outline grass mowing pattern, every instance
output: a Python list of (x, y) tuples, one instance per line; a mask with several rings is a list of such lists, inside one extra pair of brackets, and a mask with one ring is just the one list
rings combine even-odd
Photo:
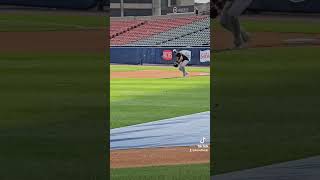
[(297, 159), (320, 154), (320, 146), (318, 142), (320, 141), (320, 123), (319, 119), (320, 115), (319, 109), (320, 105), (320, 84), (317, 82), (320, 77), (320, 63), (319, 59), (320, 55), (319, 47), (297, 47), (295, 48), (276, 48), (256, 49), (217, 53), (215, 55), (216, 59), (213, 65), (214, 80), (212, 102), (220, 104), (220, 106), (215, 114), (218, 118), (212, 123), (213, 149), (213, 161), (216, 162), (212, 168), (212, 173), (216, 174), (266, 165), (279, 162)]
[[(168, 118), (190, 114), (206, 111), (209, 111), (210, 101), (209, 97), (210, 95), (210, 83), (208, 75), (201, 77), (180, 78), (166, 79), (111, 79), (111, 128), (114, 128), (143, 123)], [(136, 70), (138, 67), (130, 66), (126, 66), (125, 69)], [(155, 67), (142, 67), (145, 69), (152, 69)], [(112, 71), (118, 67), (111, 67)], [(197, 69), (201, 71), (209, 68)], [(189, 71), (195, 70), (195, 68)], [(119, 67), (124, 68), (123, 66)]]
[(198, 165), (190, 165), (168, 166), (152, 167), (140, 168), (118, 169), (112, 169), (111, 172), (111, 179), (114, 180), (206, 180), (210, 179), (209, 168), (209, 164), (202, 164)]
[(105, 129), (104, 125), (106, 117), (106, 102), (101, 97), (106, 93), (105, 82), (105, 71), (103, 57), (93, 54), (42, 54), (0, 54), (0, 80), (1, 84), (0, 95), (0, 104), (1, 108), (0, 119), (0, 141), (2, 145), (0, 149), (0, 158), (3, 165), (0, 170), (0, 179), (16, 180), (21, 179), (76, 179), (81, 180), (96, 179), (105, 179), (106, 175), (105, 170), (106, 164), (104, 160)]
[(57, 31), (76, 30), (90, 28), (88, 29), (97, 28), (104, 28), (109, 25), (109, 19), (105, 17), (101, 16), (76, 15), (62, 15), (42, 13), (39, 12), (35, 13), (22, 13), (24, 12), (18, 13), (18, 12), (14, 14), (10, 13), (2, 13), (0, 17), (0, 32), (17, 32), (34, 31), (38, 32), (39, 31)]

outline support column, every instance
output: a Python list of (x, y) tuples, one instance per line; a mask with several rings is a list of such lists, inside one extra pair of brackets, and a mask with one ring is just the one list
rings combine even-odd
[(161, 0), (153, 0), (152, 3), (153, 15), (156, 16), (160, 16), (161, 14)]
[(124, 0), (121, 0), (120, 3), (121, 18), (122, 17), (124, 17)]

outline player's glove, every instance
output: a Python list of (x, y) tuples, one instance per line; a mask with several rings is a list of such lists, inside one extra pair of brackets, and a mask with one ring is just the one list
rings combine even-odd
[(215, 8), (211, 8), (210, 13), (210, 18), (215, 19), (219, 16), (219, 13), (217, 9)]
[(174, 62), (173, 66), (176, 67), (178, 67), (179, 63), (178, 65), (178, 62)]
[(218, 10), (223, 10), (224, 6), (226, 2), (227, 1), (223, 0), (221, 2), (221, 0), (217, 2), (216, 6)]
[(223, 9), (225, 4), (227, 0), (212, 0), (210, 6), (210, 17), (213, 19), (217, 18), (220, 14)]

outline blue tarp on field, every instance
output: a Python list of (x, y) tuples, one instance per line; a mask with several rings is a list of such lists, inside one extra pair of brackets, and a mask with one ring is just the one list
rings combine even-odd
[(210, 144), (210, 112), (205, 112), (189, 115), (153, 122), (113, 129), (111, 129), (110, 136), (110, 146), (111, 150), (142, 148), (166, 147), (189, 146), (199, 145), (201, 140), (205, 139), (204, 144)]
[(212, 175), (211, 180), (320, 180), (320, 156), (317, 156), (304, 159), (291, 161), (272, 165), (251, 169), (232, 172), (224, 174), (213, 176)]

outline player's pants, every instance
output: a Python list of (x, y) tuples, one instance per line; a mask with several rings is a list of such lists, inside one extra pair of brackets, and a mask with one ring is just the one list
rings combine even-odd
[(227, 1), (221, 14), (220, 23), (224, 28), (228, 30), (233, 34), (235, 46), (239, 46), (244, 43), (243, 42), (248, 40), (248, 35), (245, 30), (241, 28), (240, 23), (238, 18), (247, 8), (250, 4), (251, 4), (252, 0), (234, 0), (232, 1)]
[(190, 62), (187, 60), (185, 60), (179, 64), (179, 69), (183, 74), (183, 76), (185, 76), (189, 73), (185, 70), (186, 65)]

